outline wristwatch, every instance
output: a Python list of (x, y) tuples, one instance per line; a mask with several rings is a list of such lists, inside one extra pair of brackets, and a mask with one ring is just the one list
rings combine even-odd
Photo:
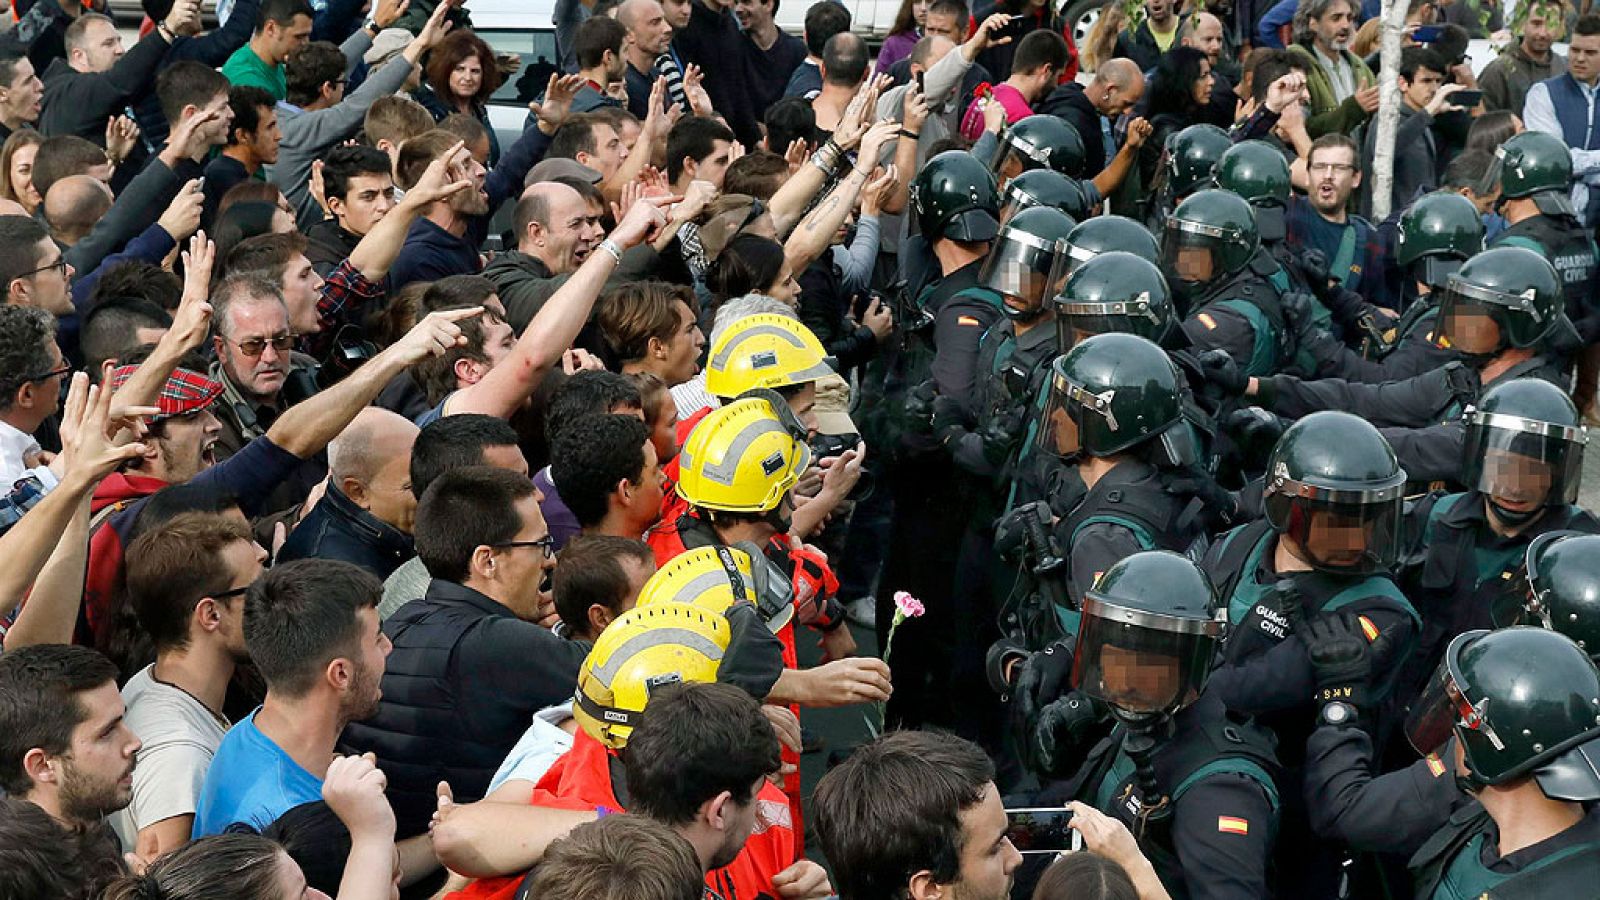
[(1319, 713), (1319, 724), (1327, 725), (1335, 727), (1347, 727), (1354, 724), (1359, 716), (1359, 711), (1354, 707), (1343, 702), (1333, 701), (1324, 704)]

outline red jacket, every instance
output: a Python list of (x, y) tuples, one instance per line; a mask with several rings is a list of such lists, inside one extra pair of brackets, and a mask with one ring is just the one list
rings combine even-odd
[[(778, 896), (771, 879), (797, 860), (796, 830), (790, 818), (787, 798), (772, 784), (764, 782), (754, 801), (758, 804), (757, 825), (737, 858), (729, 865), (706, 874), (706, 885), (726, 900), (754, 900), (763, 895)], [(560, 758), (537, 784), (529, 805), (576, 810), (594, 809), (606, 812), (624, 812), (611, 781), (610, 751), (582, 730), (576, 734), (572, 748)], [(464, 890), (449, 894), (446, 900), (512, 900), (525, 875), (478, 880)]]
[(91, 515), (102, 521), (90, 536), (83, 609), (83, 616), (90, 634), (78, 633), (77, 642), (93, 645), (96, 639), (105, 632), (119, 586), (128, 535), (117, 529), (118, 524), (131, 529), (134, 520), (125, 516), (122, 523), (106, 520), (117, 510), (125, 508), (133, 502), (149, 496), (168, 486), (168, 482), (161, 479), (118, 471), (103, 479), (94, 491), (91, 501)]

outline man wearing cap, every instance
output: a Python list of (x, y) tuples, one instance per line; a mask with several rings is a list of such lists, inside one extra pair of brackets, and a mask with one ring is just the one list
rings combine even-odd
[(367, 78), (348, 98), (344, 94), (348, 71), (359, 58), (349, 59), (341, 55), (322, 52), (332, 47), (320, 41), (292, 55), (286, 63), (287, 99), (277, 107), (281, 139), (278, 159), (270, 175), (294, 208), (302, 230), (322, 219), (322, 210), (310, 195), (309, 184), (313, 162), (324, 157), (330, 149), (355, 136), (372, 104), (382, 97), (394, 94), (414, 75), (421, 57), (443, 37), (445, 14), (452, 4), (441, 4), (414, 40), (401, 53), (400, 59), (369, 73)]
[[(513, 229), (518, 236), (517, 249), (499, 254), (484, 270), (483, 275), (494, 283), (511, 326), (520, 333), (544, 304), (599, 244), (605, 233), (597, 217), (591, 215), (582, 195), (571, 187), (556, 182), (534, 180), (524, 191), (513, 213)], [(649, 279), (654, 270), (658, 254), (648, 242), (627, 250), (608, 280), (608, 285)], [(567, 173), (567, 169), (593, 183), (599, 174), (570, 159), (549, 159), (540, 163), (530, 177), (543, 171), (548, 179)]]
[(284, 411), (262, 437), (256, 438), (227, 460), (217, 464), (214, 449), (222, 428), (211, 407), (223, 391), (223, 385), (204, 374), (207, 364), (195, 352), (208, 334), (210, 307), (204, 302), (210, 264), (195, 265), (172, 328), (149, 351), (130, 354), (128, 362), (113, 371), (109, 384), (120, 405), (159, 407), (144, 439), (147, 449), (142, 456), (101, 483), (91, 500), (92, 530), (79, 641), (103, 640), (113, 624), (111, 610), (124, 549), (145, 499), (168, 485), (188, 483), (232, 498), (247, 516), (258, 515), (271, 492), (302, 463), (322, 451), (378, 393), (387, 382), (406, 368), (455, 345), (461, 334), (454, 321), (477, 311), (451, 311), (427, 316), (402, 338), (337, 384)]

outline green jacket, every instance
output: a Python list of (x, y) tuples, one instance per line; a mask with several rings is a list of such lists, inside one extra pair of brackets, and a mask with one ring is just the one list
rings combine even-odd
[[(1287, 49), (1306, 64), (1307, 82), (1311, 103), (1306, 125), (1308, 133), (1312, 139), (1331, 133), (1353, 134), (1369, 117), (1353, 96), (1337, 103), (1329, 78), (1312, 49), (1308, 45), (1296, 43)], [(1352, 67), (1357, 91), (1375, 84), (1375, 77), (1364, 61), (1348, 50), (1342, 51), (1345, 59)]]

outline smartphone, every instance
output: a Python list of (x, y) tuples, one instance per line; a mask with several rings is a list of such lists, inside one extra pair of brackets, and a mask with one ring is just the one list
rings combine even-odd
[(919, 94), (925, 94), (925, 73), (920, 71), (914, 76)]
[(1411, 34), (1412, 39), (1418, 43), (1432, 43), (1436, 41), (1441, 37), (1443, 30), (1441, 26), (1433, 25), (1420, 25)]
[(1071, 810), (1062, 808), (1022, 808), (1006, 810), (1009, 824), (1007, 835), (1017, 850), (1024, 854), (1057, 854), (1063, 852), (1074, 852), (1082, 848), (1081, 835), (1067, 826), (1073, 816)]
[(1479, 105), (1483, 98), (1483, 90), (1461, 90), (1453, 93), (1448, 96), (1449, 103), (1466, 109), (1471, 109)]

